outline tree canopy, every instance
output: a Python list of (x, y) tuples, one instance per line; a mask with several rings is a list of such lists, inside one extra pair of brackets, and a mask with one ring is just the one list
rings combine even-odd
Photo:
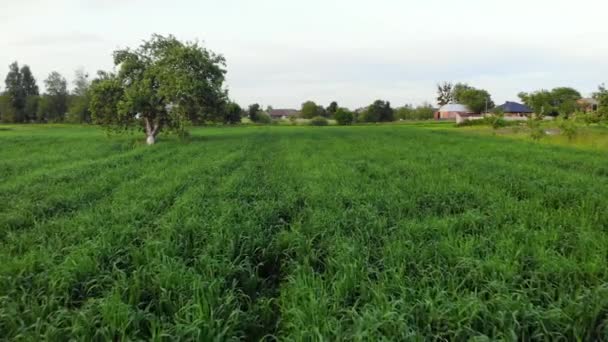
[[(7, 118), (7, 120), (18, 122), (26, 122), (35, 119), (36, 112), (33, 105), (34, 101), (33, 97), (39, 96), (39, 89), (28, 65), (19, 68), (18, 62), (13, 62), (9, 67), (9, 71), (5, 80), (5, 85), (6, 89), (5, 94), (8, 98), (8, 102), (4, 106), (4, 111), (10, 114), (11, 118)], [(34, 108), (34, 112), (30, 111)]]
[[(195, 42), (182, 42), (171, 36), (153, 35), (151, 39), (145, 42), (136, 49), (122, 49), (114, 52), (114, 63), (118, 69), (117, 74), (106, 80), (100, 80), (98, 84), (91, 89), (92, 95), (98, 99), (106, 97), (114, 98), (119, 92), (117, 86), (123, 90), (114, 113), (107, 111), (107, 106), (95, 100), (91, 104), (91, 111), (97, 122), (124, 127), (142, 124), (146, 133), (148, 144), (153, 144), (158, 134), (164, 130), (181, 133), (189, 122), (201, 122), (207, 119), (219, 116), (226, 101), (227, 92), (223, 87), (225, 76), (225, 58), (206, 49)], [(99, 94), (106, 90), (110, 94)]]
[(307, 101), (302, 104), (301, 109), (301, 115), (302, 117), (307, 119), (311, 119), (317, 116), (325, 116), (326, 114), (325, 109), (321, 106), (317, 105), (315, 102), (311, 101)]
[(444, 82), (443, 84), (438, 84), (437, 87), (437, 103), (440, 107), (450, 103), (453, 99), (453, 92), (452, 94), (453, 87), (452, 83), (448, 82)]
[(521, 100), (536, 113), (542, 115), (547, 115), (556, 116), (562, 114), (567, 116), (575, 112), (578, 106), (577, 101), (581, 98), (581, 94), (575, 89), (568, 87), (559, 87), (549, 91), (545, 89), (529, 93), (523, 92), (518, 94)]
[(394, 121), (394, 112), (391, 107), (390, 102), (381, 100), (377, 100), (369, 106), (363, 113), (361, 121), (366, 122), (387, 122)]
[(472, 112), (477, 113), (482, 113), (494, 107), (494, 103), (491, 98), (491, 96), (488, 91), (482, 89), (478, 89), (463, 83), (459, 83), (453, 86), (452, 95), (454, 101), (467, 106)]

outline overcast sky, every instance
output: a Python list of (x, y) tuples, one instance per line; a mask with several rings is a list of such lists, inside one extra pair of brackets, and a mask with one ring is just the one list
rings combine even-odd
[(210, 49), (225, 56), (227, 60), (227, 84), (232, 98), (243, 106), (255, 102), (276, 107), (299, 107), (301, 103), (309, 99), (325, 105), (334, 100), (353, 108), (369, 104), (376, 99), (387, 99), (395, 106), (434, 100), (436, 83), (443, 81), (464, 82), (489, 90), (495, 101), (517, 100), (517, 92), (562, 86), (573, 86), (586, 95), (608, 80), (608, 27), (605, 23), (608, 1), (602, 0), (368, 0), (94, 0), (0, 0), (0, 78), (4, 80), (10, 63), (16, 60), (31, 67), (40, 86), (50, 71), (57, 70), (71, 80), (75, 69), (82, 67), (93, 75), (99, 69), (112, 70), (111, 54), (114, 49), (136, 45), (153, 33), (172, 34), (183, 40), (199, 39)]

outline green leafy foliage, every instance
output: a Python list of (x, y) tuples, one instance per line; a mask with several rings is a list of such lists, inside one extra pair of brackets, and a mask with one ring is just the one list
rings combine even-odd
[(306, 101), (308, 102), (303, 103), (301, 109), (300, 116), (301, 114), (302, 118), (311, 119), (317, 116), (324, 116), (327, 114), (325, 110), (322, 106), (317, 105), (315, 102), (311, 101)]
[(402, 120), (430, 120), (434, 118), (435, 111), (433, 107), (429, 104), (424, 104), (419, 106), (415, 107), (408, 105), (395, 109), (395, 118)]
[(459, 83), (453, 87), (452, 94), (454, 101), (461, 104), (465, 105), (473, 112), (478, 114), (486, 112), (487, 109), (494, 108), (495, 106), (488, 91), (481, 89), (477, 89), (467, 84)]
[(581, 99), (581, 94), (573, 88), (565, 87), (559, 87), (550, 91), (546, 90), (541, 90), (530, 93), (523, 92), (519, 94), (520, 99), (537, 114), (544, 115), (557, 116), (561, 114), (567, 116), (572, 114), (578, 109), (577, 100)]
[(558, 120), (558, 126), (560, 130), (561, 134), (562, 134), (567, 137), (569, 141), (572, 141), (577, 136), (578, 132), (578, 130), (576, 124), (573, 119), (569, 119), (565, 117), (560, 117)]
[[(114, 62), (118, 69), (116, 79), (111, 87), (109, 97), (115, 95), (114, 86), (118, 85), (124, 89), (117, 105), (118, 110), (113, 114), (107, 110), (106, 105), (91, 101), (91, 112), (101, 111), (104, 116), (113, 115), (112, 119), (101, 122), (122, 127), (137, 124), (144, 126), (149, 144), (154, 143), (156, 136), (163, 130), (179, 132), (185, 128), (188, 122), (197, 123), (215, 119), (221, 114), (227, 95), (223, 87), (225, 75), (225, 58), (202, 47), (196, 42), (182, 42), (171, 36), (153, 35), (151, 39), (145, 42), (135, 50), (127, 49), (114, 51)], [(90, 91), (107, 90), (107, 87), (93, 87)], [(99, 98), (105, 97), (105, 94), (95, 94)]]
[(315, 117), (310, 120), (310, 125), (315, 126), (327, 126), (329, 123), (327, 119), (323, 117), (319, 116)]
[(32, 108), (33, 99), (39, 95), (39, 89), (34, 78), (29, 66), (25, 65), (20, 68), (16, 61), (9, 66), (9, 71), (6, 77), (5, 82), (6, 89), (4, 94), (10, 101), (3, 104), (4, 115), (3, 122), (15, 122), (20, 123), (32, 121), (36, 119), (36, 108)]
[(604, 209), (608, 191), (605, 152), (552, 146), (414, 125), (387, 125), (317, 129), (309, 127), (219, 128), (191, 129), (192, 138), (187, 144), (171, 137), (152, 148), (142, 148), (136, 136), (119, 135), (109, 139), (95, 127), (0, 126), (0, 244), (0, 324), (3, 340), (147, 341), (152, 340), (200, 341), (277, 339), (298, 341), (517, 340), (602, 341), (608, 334), (605, 322), (608, 299), (606, 263), (608, 212)]
[(391, 107), (390, 102), (381, 100), (377, 100), (366, 108), (361, 114), (360, 118), (359, 118), (361, 122), (366, 122), (370, 123), (377, 122), (389, 122), (394, 121), (394, 111)]
[(236, 124), (241, 122), (241, 118), (243, 111), (241, 107), (237, 104), (233, 102), (229, 102), (225, 105), (223, 113), (223, 122), (227, 124)]
[(253, 122), (257, 122), (259, 120), (258, 116), (262, 113), (260, 105), (256, 103), (249, 106), (248, 111), (248, 115), (249, 119)]
[(354, 119), (353, 113), (349, 110), (345, 108), (338, 108), (334, 116), (335, 119), (339, 126), (340, 125), (350, 125), (353, 123)]

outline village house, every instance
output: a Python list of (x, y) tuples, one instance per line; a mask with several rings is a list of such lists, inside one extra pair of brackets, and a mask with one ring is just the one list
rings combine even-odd
[(288, 118), (297, 116), (299, 113), (299, 111), (294, 109), (273, 109), (268, 113), (272, 119), (288, 119)]
[(599, 101), (593, 98), (583, 98), (579, 100), (578, 99), (577, 103), (583, 111), (588, 112), (593, 112), (598, 110), (599, 102)]
[(458, 117), (466, 117), (472, 114), (472, 112), (467, 106), (460, 104), (455, 103), (451, 103), (441, 107), (435, 114), (435, 119), (439, 120), (443, 120), (447, 119), (454, 120)]
[(515, 102), (508, 101), (503, 104), (495, 108), (495, 110), (499, 110), (503, 112), (506, 117), (526, 117), (533, 113), (533, 110), (525, 105)]

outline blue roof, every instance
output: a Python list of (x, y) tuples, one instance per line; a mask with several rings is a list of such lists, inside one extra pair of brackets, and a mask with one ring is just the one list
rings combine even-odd
[(511, 102), (507, 101), (506, 103), (495, 108), (500, 109), (502, 109), (503, 112), (508, 113), (533, 113), (533, 111), (528, 107), (522, 104), (514, 102)]

